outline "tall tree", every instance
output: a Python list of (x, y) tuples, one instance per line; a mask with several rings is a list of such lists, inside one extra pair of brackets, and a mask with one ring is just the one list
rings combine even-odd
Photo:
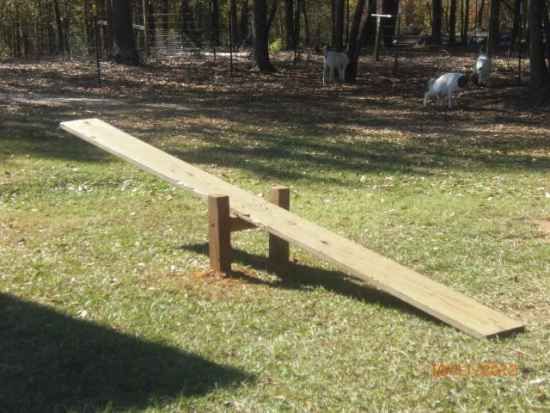
[(456, 43), (456, 32), (457, 10), (457, 0), (450, 0), (449, 10), (449, 42), (452, 46)]
[(442, 43), (441, 33), (442, 29), (442, 11), (443, 13), (442, 4), (442, 0), (432, 0), (432, 43), (435, 45), (441, 45)]
[(229, 0), (229, 18), (230, 24), (231, 38), (233, 45), (240, 45), (239, 32), (238, 20), (237, 9), (237, 0)]
[(248, 0), (244, 0), (242, 4), (241, 9), (239, 25), (240, 38), (243, 43), (249, 44), (250, 35), (250, 31), (249, 29), (250, 25), (249, 18), (249, 13), (250, 13)]
[(343, 49), (344, 29), (345, 5), (344, 0), (332, 0), (333, 4), (332, 11), (333, 15), (332, 19), (333, 23), (332, 38), (332, 47), (341, 50)]
[(58, 48), (58, 52), (64, 54), (65, 50), (64, 48), (65, 44), (65, 34), (63, 20), (60, 9), (59, 0), (53, 0), (53, 4), (56, 21), (57, 29)]
[(285, 22), (286, 40), (285, 45), (287, 50), (294, 50), (296, 46), (295, 43), (295, 38), (294, 15), (294, 0), (285, 0)]
[(112, 0), (113, 26), (113, 56), (116, 62), (129, 65), (139, 65), (139, 59), (135, 44), (131, 19), (131, 15), (130, 0)]
[(549, 69), (545, 60), (542, 26), (544, 9), (544, 0), (530, 0), (528, 7), (528, 16), (530, 74), (529, 87), (531, 98), (537, 104), (550, 98), (550, 74)]
[(371, 8), (369, 3), (372, 3), (372, 0), (358, 0), (356, 4), (351, 26), (347, 53), (350, 61), (346, 70), (346, 81), (351, 82), (355, 81), (357, 73), (358, 62), (361, 48), (365, 41), (368, 31), (368, 23)]
[(255, 34), (254, 43), (254, 51), (255, 61), (258, 69), (263, 72), (272, 72), (276, 70), (270, 61), (268, 44), (270, 24), (267, 13), (268, 11), (266, 0), (254, 0), (254, 30)]
[(463, 46), (467, 46), (468, 42), (469, 22), (469, 18), (470, 4), (469, 0), (463, 0), (462, 4), (463, 10), (463, 19), (462, 26), (461, 39)]
[(521, 29), (522, 23), (522, 0), (514, 0), (513, 11), (513, 23), (511, 37), (512, 35), (512, 45), (519, 44), (518, 40), (520, 40), (519, 37)]
[(499, 33), (500, 13), (500, 0), (491, 0), (490, 7), (489, 30), (486, 51), (489, 56), (493, 55), (495, 50), (497, 39)]
[(211, 0), (211, 18), (212, 24), (211, 22), (212, 32), (212, 42), (214, 46), (220, 46), (220, 7), (219, 0)]
[(382, 30), (384, 42), (385, 47), (392, 47), (392, 43), (395, 32), (396, 25), (397, 19), (397, 15), (399, 11), (399, 0), (383, 0), (381, 5), (383, 14), (387, 14), (392, 16), (391, 18), (385, 19), (382, 26)]

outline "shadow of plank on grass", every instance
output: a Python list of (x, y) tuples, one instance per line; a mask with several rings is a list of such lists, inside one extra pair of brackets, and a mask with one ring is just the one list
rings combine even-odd
[(168, 399), (179, 397), (200, 396), (218, 388), (237, 386), (245, 381), (253, 380), (253, 376), (235, 368), (214, 363), (176, 348), (130, 336), (93, 323), (68, 317), (48, 307), (25, 301), (11, 295), (0, 294), (0, 412), (31, 412), (94, 411), (106, 409), (139, 409), (154, 405), (160, 405)]
[[(274, 288), (281, 288), (295, 290), (304, 290), (319, 287), (336, 294), (388, 308), (395, 309), (410, 315), (424, 319), (439, 325), (444, 325), (441, 321), (390, 295), (382, 291), (366, 285), (363, 281), (336, 270), (330, 270), (301, 264), (292, 260), (289, 265), (288, 276), (280, 277), (278, 282), (273, 283), (256, 278), (238, 270), (233, 270), (229, 276), (251, 284), (266, 284)], [(232, 261), (261, 271), (267, 271), (267, 257), (249, 253), (245, 251), (232, 248)], [(191, 251), (200, 254), (208, 255), (208, 243), (196, 243), (195, 244), (181, 245), (179, 249)]]

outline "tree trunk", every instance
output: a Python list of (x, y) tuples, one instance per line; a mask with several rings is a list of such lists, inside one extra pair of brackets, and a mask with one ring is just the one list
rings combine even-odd
[(500, 0), (491, 0), (490, 9), (489, 32), (487, 43), (486, 51), (489, 56), (493, 56), (496, 47), (497, 39), (499, 32), (499, 25), (500, 17), (499, 19), (500, 9)]
[[(514, 0), (513, 13), (513, 23), (511, 37), (512, 35), (512, 45), (514, 46), (520, 42), (519, 36), (521, 28), (522, 22), (522, 18), (521, 14), (522, 10), (522, 0)], [(519, 46), (518, 49), (519, 51)]]
[[(548, 13), (548, 5), (546, 2), (544, 5), (543, 20), (544, 34), (546, 42), (545, 41), (546, 49), (545, 54), (548, 62), (548, 65), (550, 65), (550, 19)], [(550, 67), (549, 69), (549, 76), (550, 74)]]
[(64, 28), (64, 48), (66, 52), (69, 56), (71, 55), (70, 36), (72, 15), (71, 10), (72, 1), (65, 0), (64, 9), (65, 9)]
[(477, 16), (476, 27), (481, 29), (482, 27), (483, 20), (484, 14), (484, 10), (485, 0), (481, 0), (481, 1)]
[(530, 75), (529, 88), (531, 97), (534, 102), (538, 103), (543, 99), (547, 98), (550, 87), (550, 76), (545, 62), (544, 51), (542, 26), (544, 7), (544, 0), (530, 0), (528, 7), (528, 21), (529, 47)]
[(230, 17), (229, 16), (230, 23), (230, 27), (232, 43), (232, 47), (240, 44), (239, 33), (238, 23), (237, 8), (237, 0), (230, 0), (230, 11), (229, 9)]
[(301, 29), (301, 21), (300, 16), (302, 5), (303, 0), (296, 0), (296, 4), (294, 18), (294, 31), (293, 35), (294, 39), (294, 44), (296, 48), (299, 46), (300, 35)]
[(369, 13), (370, 5), (368, 0), (358, 0), (356, 4), (351, 26), (349, 39), (350, 39), (348, 46), (348, 57), (350, 61), (346, 71), (346, 81), (350, 82), (354, 82), (356, 78), (359, 57), (361, 49), (368, 31), (368, 23), (370, 12)]
[(456, 42), (456, 24), (457, 4), (457, 0), (450, 0), (449, 24), (449, 44), (453, 46)]
[(442, 21), (442, 0), (432, 0), (432, 44), (437, 45), (442, 45), (441, 39)]
[(248, 5), (248, 0), (244, 0), (244, 1), (241, 7), (241, 15), (239, 24), (240, 38), (243, 43), (248, 44), (250, 43), (249, 20), (249, 15), (250, 11)]
[(345, 11), (345, 4), (344, 0), (334, 0), (333, 15), (334, 29), (333, 27), (332, 47), (338, 50), (342, 50), (343, 48), (344, 19)]
[(285, 0), (285, 20), (286, 42), (286, 50), (295, 50), (295, 41), (294, 43), (295, 38), (294, 17), (294, 0)]
[(302, 12), (304, 21), (304, 32), (305, 36), (304, 43), (306, 47), (310, 47), (311, 43), (311, 38), (309, 21), (307, 11), (306, 4), (306, 0), (298, 0), (301, 5)]
[(134, 40), (131, 18), (130, 0), (112, 0), (113, 22), (113, 56), (116, 62), (118, 63), (130, 65), (139, 65), (139, 59)]
[(464, 13), (463, 20), (463, 25), (461, 39), (463, 46), (467, 46), (468, 42), (469, 22), (469, 18), (470, 4), (469, 0), (463, 0)]
[(220, 46), (220, 11), (219, 0), (211, 0), (211, 8), (212, 30), (212, 42), (215, 47)]
[(53, 4), (56, 21), (57, 27), (58, 53), (64, 54), (64, 50), (65, 38), (63, 20), (61, 14), (58, 0), (53, 0)]
[(271, 63), (269, 57), (268, 41), (269, 39), (268, 26), (267, 5), (266, 0), (254, 0), (254, 26), (255, 30), (254, 49), (255, 61), (259, 70), (263, 72), (273, 72), (276, 70)]
[(384, 46), (388, 48), (392, 46), (393, 37), (395, 34), (398, 10), (399, 10), (399, 0), (382, 0), (382, 13), (392, 15), (392, 18), (381, 20), (383, 38), (384, 42)]

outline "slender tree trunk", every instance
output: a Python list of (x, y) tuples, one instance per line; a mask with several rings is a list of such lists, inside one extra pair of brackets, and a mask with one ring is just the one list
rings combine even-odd
[(449, 25), (449, 43), (453, 46), (456, 42), (456, 28), (457, 0), (450, 0)]
[(254, 52), (256, 64), (259, 70), (263, 72), (272, 72), (276, 70), (271, 63), (269, 57), (268, 40), (268, 26), (267, 5), (266, 0), (254, 0), (254, 23), (255, 35), (254, 44), (255, 42)]
[(487, 47), (486, 51), (489, 56), (493, 55), (495, 51), (497, 39), (499, 31), (500, 0), (491, 0), (490, 7), (489, 33), (487, 43)]
[(148, 30), (150, 48), (156, 44), (156, 36), (157, 20), (155, 14), (155, 9), (154, 2), (148, 0), (146, 6), (148, 8), (147, 12), (148, 18), (148, 27), (145, 29)]
[(293, 35), (294, 39), (294, 44), (296, 48), (298, 48), (300, 43), (301, 21), (300, 16), (302, 5), (303, 0), (296, 0), (295, 4), (294, 25), (294, 31)]
[(295, 41), (294, 43), (295, 38), (294, 17), (294, 0), (285, 0), (285, 20), (286, 42), (286, 46), (285, 44), (287, 50), (293, 50), (295, 47)]
[(139, 59), (135, 44), (131, 19), (131, 15), (130, 0), (112, 0), (113, 22), (113, 56), (116, 62), (129, 65), (139, 65)]
[[(519, 35), (521, 28), (522, 20), (521, 16), (522, 8), (522, 0), (514, 0), (513, 11), (513, 23), (511, 37), (512, 35), (512, 45), (514, 46), (519, 43)], [(519, 51), (519, 46), (518, 49)]]
[(229, 0), (230, 4), (229, 10), (230, 16), (230, 25), (231, 35), (232, 41), (234, 46), (240, 44), (239, 33), (238, 19), (237, 10), (237, 0)]
[(542, 26), (544, 9), (544, 0), (530, 0), (528, 7), (529, 55), (530, 65), (530, 73), (529, 88), (532, 100), (537, 103), (546, 98), (548, 94), (550, 78), (544, 55), (544, 51)]
[[(546, 42), (545, 43), (546, 47), (545, 56), (546, 54), (547, 64), (550, 66), (550, 20), (548, 12), (548, 3), (545, 2), (544, 6), (543, 21), (544, 34)], [(549, 69), (549, 76), (550, 74), (550, 68)]]
[(442, 0), (432, 0), (432, 43), (435, 45), (441, 45), (442, 15)]
[(332, 47), (342, 51), (343, 48), (344, 19), (345, 13), (345, 4), (344, 0), (334, 0), (333, 14), (334, 28), (333, 30)]
[(71, 7), (72, 3), (68, 0), (65, 0), (64, 9), (65, 9), (64, 28), (64, 48), (66, 52), (70, 57), (71, 54), (70, 37), (71, 29), (72, 15), (72, 11)]
[(463, 22), (463, 26), (462, 33), (461, 37), (462, 43), (466, 47), (468, 43), (469, 21), (470, 1), (468, 0), (463, 0), (464, 13)]
[(346, 81), (350, 82), (354, 82), (356, 78), (359, 57), (362, 45), (364, 44), (365, 38), (368, 32), (368, 22), (370, 13), (369, 0), (358, 0), (355, 7), (350, 32), (348, 48), (348, 57), (350, 62), (346, 70)]
[(392, 18), (381, 20), (383, 38), (384, 42), (384, 46), (388, 48), (392, 47), (393, 36), (395, 35), (396, 24), (397, 20), (397, 15), (399, 8), (399, 0), (382, 0), (382, 13), (392, 15)]
[(105, 0), (102, 18), (103, 16), (107, 21), (107, 25), (103, 31), (103, 41), (105, 48), (106, 57), (112, 57), (113, 55), (114, 36), (113, 33), (114, 29), (113, 24), (113, 10), (111, 0)]
[(61, 14), (58, 0), (53, 0), (53, 4), (55, 15), (57, 27), (58, 50), (58, 53), (64, 54), (64, 50), (65, 38), (63, 20)]
[(311, 43), (311, 37), (309, 21), (308, 17), (306, 4), (306, 0), (298, 0), (301, 5), (302, 12), (304, 21), (304, 34), (305, 36), (304, 43), (306, 47), (310, 47)]
[(485, 0), (481, 0), (480, 6), (478, 11), (476, 25), (477, 28), (482, 28), (483, 18), (484, 16)]
[(212, 25), (211, 23), (212, 29), (212, 38), (213, 46), (220, 46), (220, 9), (219, 0), (211, 0), (211, 13)]
[(249, 34), (249, 13), (248, 0), (244, 0), (241, 7), (241, 15), (239, 24), (240, 38), (242, 42), (246, 42), (248, 44), (250, 32)]

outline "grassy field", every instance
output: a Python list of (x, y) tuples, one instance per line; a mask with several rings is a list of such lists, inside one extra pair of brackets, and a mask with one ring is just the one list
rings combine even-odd
[[(390, 58), (378, 63), (365, 59), (358, 84), (320, 87), (320, 62), (278, 63), (280, 70), (274, 77), (248, 71), (248, 63), (240, 63), (232, 80), (225, 65), (182, 64), (130, 69), (104, 65), (104, 88), (94, 86), (93, 64), (0, 62), (0, 275), (0, 412), (221, 411), (390, 411), (451, 412), (550, 411), (550, 114), (523, 108), (521, 88), (511, 86), (508, 64), (501, 60), (492, 88), (467, 90), (454, 111), (420, 105), (424, 83), (438, 65), (442, 70), (472, 64), (469, 55), (446, 58), (423, 56), (402, 64), (399, 78), (392, 75)], [(227, 277), (208, 273), (206, 207), (202, 202), (60, 131), (59, 121), (97, 116), (176, 156), (257, 194), (266, 193), (274, 183), (291, 187), (291, 210), (528, 324), (525, 332), (511, 337), (483, 340), (473, 339), (368, 286), (360, 286), (325, 263), (293, 247), (291, 273), (284, 280), (266, 272), (267, 235), (252, 231), (234, 234), (235, 272)], [(433, 363), (463, 367), (462, 374), (434, 378)], [(485, 377), (487, 362), (508, 368), (509, 375), (495, 374)]]

